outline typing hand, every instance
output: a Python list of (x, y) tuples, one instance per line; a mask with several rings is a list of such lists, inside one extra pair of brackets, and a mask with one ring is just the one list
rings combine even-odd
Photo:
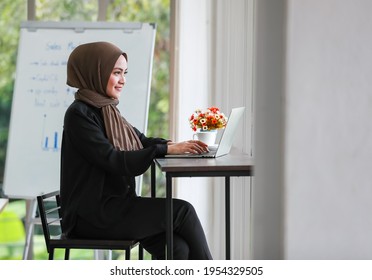
[(168, 154), (183, 154), (187, 153), (198, 154), (204, 153), (209, 151), (208, 149), (208, 145), (200, 141), (196, 140), (188, 140), (190, 141), (186, 141), (177, 143), (172, 142), (168, 142)]

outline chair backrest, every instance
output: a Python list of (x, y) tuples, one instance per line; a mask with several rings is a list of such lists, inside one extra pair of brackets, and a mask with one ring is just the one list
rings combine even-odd
[(37, 196), (37, 200), (40, 218), (43, 230), (45, 240), (48, 253), (50, 249), (49, 246), (50, 240), (57, 236), (58, 240), (62, 234), (62, 227), (61, 225), (62, 221), (60, 207), (61, 209), (60, 202), (60, 195), (59, 191), (55, 191), (43, 195)]

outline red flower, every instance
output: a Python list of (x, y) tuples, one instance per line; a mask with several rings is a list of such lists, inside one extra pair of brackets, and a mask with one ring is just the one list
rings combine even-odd
[(210, 110), (212, 113), (217, 114), (219, 112), (219, 108), (215, 107), (209, 107), (208, 110)]

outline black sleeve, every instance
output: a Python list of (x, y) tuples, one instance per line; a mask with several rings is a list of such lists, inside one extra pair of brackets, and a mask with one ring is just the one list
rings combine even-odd
[(144, 147), (147, 147), (158, 144), (165, 144), (170, 141), (163, 138), (146, 137), (144, 134), (134, 127), (133, 127), (141, 142)]
[(167, 152), (167, 143), (158, 138), (147, 138), (143, 135), (140, 136), (141, 142), (143, 139), (145, 148), (137, 151), (119, 151), (115, 149), (106, 136), (102, 120), (99, 115), (87, 106), (71, 107), (67, 112), (65, 116), (64, 131), (65, 135), (69, 140), (75, 152), (80, 153), (83, 158), (88, 162), (101, 168), (110, 173), (125, 176), (137, 176), (143, 174), (150, 166), (154, 158), (164, 156)]

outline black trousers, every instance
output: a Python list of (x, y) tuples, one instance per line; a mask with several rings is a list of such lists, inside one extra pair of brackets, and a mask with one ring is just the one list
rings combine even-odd
[[(122, 218), (110, 228), (101, 229), (94, 227), (83, 219), (79, 219), (74, 233), (78, 236), (85, 237), (123, 239), (138, 239), (146, 250), (156, 259), (165, 259), (166, 230), (165, 199), (161, 198), (134, 197), (126, 201), (129, 205), (128, 210)], [(173, 219), (174, 237), (173, 241), (174, 245), (173, 258), (181, 260), (210, 260), (212, 258), (203, 229), (193, 206), (186, 201), (178, 199), (173, 199)]]

